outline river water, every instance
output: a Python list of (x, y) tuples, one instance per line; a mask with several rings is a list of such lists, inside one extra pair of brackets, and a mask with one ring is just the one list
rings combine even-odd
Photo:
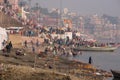
[[(93, 61), (93, 65), (98, 68), (101, 69), (105, 70), (110, 71), (110, 69), (116, 70), (120, 70), (120, 48), (119, 48), (113, 52), (97, 52), (85, 51), (81, 53), (83, 54), (75, 57), (74, 56), (75, 59), (88, 63), (88, 60), (91, 55)], [(113, 80), (111, 77), (109, 80)]]

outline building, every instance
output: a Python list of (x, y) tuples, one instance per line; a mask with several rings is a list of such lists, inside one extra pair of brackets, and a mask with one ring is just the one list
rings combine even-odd
[(18, 7), (18, 1), (20, 0), (8, 0), (10, 4), (11, 4), (13, 9), (17, 9)]
[(13, 9), (17, 9), (18, 8), (18, 4), (19, 0), (0, 0), (0, 3), (5, 3), (5, 4), (9, 2), (12, 6)]
[(3, 3), (3, 0), (0, 0), (0, 3)]

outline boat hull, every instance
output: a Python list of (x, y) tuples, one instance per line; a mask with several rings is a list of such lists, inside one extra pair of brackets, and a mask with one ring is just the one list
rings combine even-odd
[(120, 71), (111, 70), (112, 74), (113, 74), (114, 78), (119, 78), (120, 80)]
[(117, 47), (76, 47), (78, 48), (73, 48), (74, 50), (83, 51), (113, 51), (117, 49)]

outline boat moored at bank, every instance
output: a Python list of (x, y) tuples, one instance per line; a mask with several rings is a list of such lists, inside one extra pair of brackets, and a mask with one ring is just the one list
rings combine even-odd
[(85, 47), (79, 46), (81, 47), (77, 47), (73, 48), (73, 50), (82, 51), (105, 51), (103, 52), (110, 51), (114, 51), (118, 48), (116, 47)]
[(111, 70), (112, 73), (114, 78), (119, 78), (120, 80), (120, 71), (115, 70)]

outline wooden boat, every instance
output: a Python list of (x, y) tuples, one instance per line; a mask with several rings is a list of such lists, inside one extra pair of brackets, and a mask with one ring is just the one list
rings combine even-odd
[(119, 78), (120, 80), (120, 71), (112, 70), (111, 71), (112, 73), (114, 78)]
[(114, 78), (111, 80), (120, 80), (120, 78)]
[(117, 47), (80, 47), (82, 46), (73, 48), (73, 50), (82, 51), (105, 51), (103, 52), (109, 51), (113, 51), (117, 49)]

